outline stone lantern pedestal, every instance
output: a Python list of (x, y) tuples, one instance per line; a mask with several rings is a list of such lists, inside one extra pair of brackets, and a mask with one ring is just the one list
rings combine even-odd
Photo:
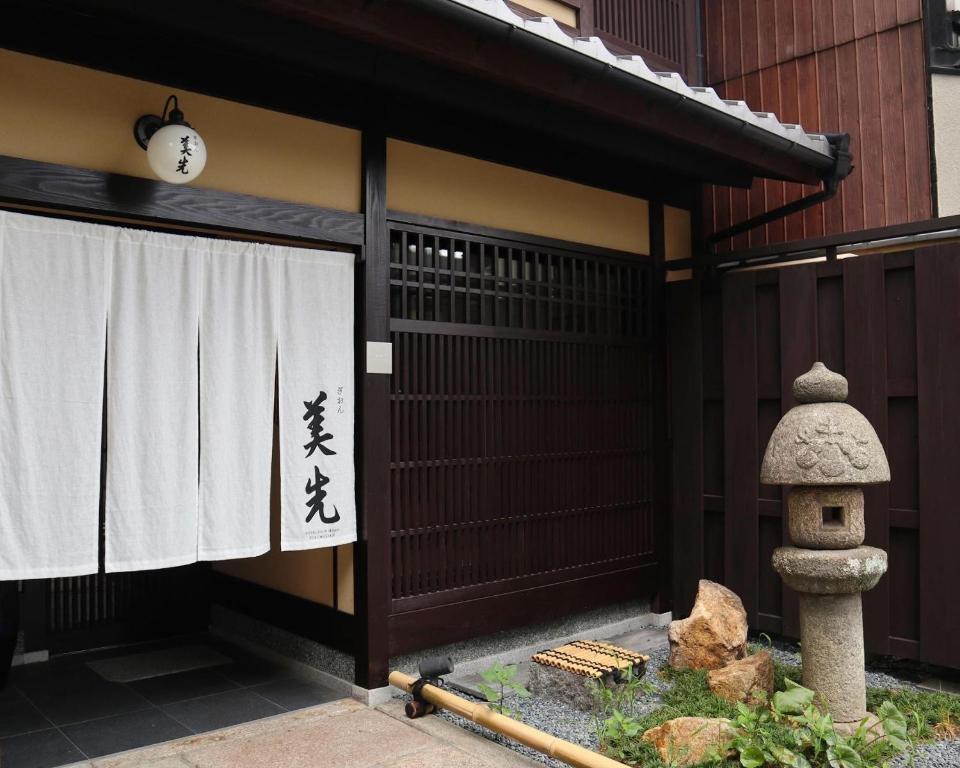
[(858, 411), (843, 402), (847, 396), (847, 380), (816, 362), (810, 371), (794, 381), (793, 394), (801, 404), (784, 415), (768, 443), (761, 470), (761, 483), (792, 486), (787, 499), (787, 524), (792, 545), (775, 550), (772, 564), (788, 586), (799, 593), (803, 684), (818, 693), (840, 730), (853, 730), (867, 714), (861, 593), (874, 587), (887, 569), (887, 554), (881, 549), (863, 546), (865, 529), (862, 485), (889, 481), (889, 467), (882, 447), (872, 426)]

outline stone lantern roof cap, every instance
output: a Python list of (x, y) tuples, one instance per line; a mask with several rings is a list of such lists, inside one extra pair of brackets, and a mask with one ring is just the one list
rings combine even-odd
[(768, 443), (761, 467), (761, 483), (771, 485), (861, 485), (890, 481), (890, 471), (884, 449), (872, 425), (859, 411), (844, 402), (848, 394), (848, 384), (846, 379), (817, 361), (810, 370), (794, 381), (793, 394), (801, 404), (788, 411), (779, 422)]

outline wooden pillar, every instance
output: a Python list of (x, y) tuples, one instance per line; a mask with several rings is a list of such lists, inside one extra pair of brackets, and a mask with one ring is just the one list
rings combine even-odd
[(653, 267), (650, 274), (649, 298), (653, 320), (650, 339), (652, 364), (650, 368), (653, 418), (653, 497), (655, 544), (658, 571), (657, 590), (652, 607), (657, 613), (671, 610), (673, 597), (672, 550), (671, 546), (672, 534), (670, 503), (670, 458), (669, 425), (667, 415), (667, 343), (665, 257), (664, 205), (658, 202), (649, 202), (649, 224), (650, 252)]
[(675, 618), (687, 617), (694, 603), (699, 580), (703, 574), (703, 386), (700, 279), (670, 283), (667, 295), (669, 337), (671, 485), (670, 506), (672, 541), (673, 614)]
[(365, 223), (365, 235), (357, 278), (358, 325), (356, 335), (361, 407), (357, 415), (357, 459), (360, 524), (355, 568), (357, 625), (355, 681), (366, 689), (387, 685), (389, 654), (388, 625), (391, 595), (390, 570), (390, 426), (389, 375), (366, 373), (366, 341), (389, 342), (389, 248), (386, 218), (386, 139), (381, 131), (364, 131), (362, 139), (363, 204)]
[(756, 627), (759, 610), (759, 539), (757, 490), (759, 477), (757, 360), (756, 307), (756, 272), (746, 272), (724, 276), (722, 287), (723, 329), (724, 454), (724, 583), (741, 597), (751, 626)]

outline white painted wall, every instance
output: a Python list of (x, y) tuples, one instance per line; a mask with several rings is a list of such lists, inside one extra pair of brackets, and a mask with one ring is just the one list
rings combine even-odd
[(932, 79), (932, 89), (934, 136), (937, 182), (937, 190), (940, 216), (960, 215), (960, 76), (933, 74)]

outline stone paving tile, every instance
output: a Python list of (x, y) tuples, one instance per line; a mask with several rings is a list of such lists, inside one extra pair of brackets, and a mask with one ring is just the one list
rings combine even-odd
[(139, 768), (167, 758), (178, 758), (183, 754), (226, 743), (237, 742), (274, 732), (284, 732), (306, 725), (317, 723), (349, 713), (367, 709), (364, 705), (351, 699), (343, 699), (328, 704), (274, 717), (246, 723), (130, 752), (103, 757), (93, 762), (94, 768)]
[(375, 710), (352, 700), (344, 699), (335, 702), (221, 730), (99, 759), (72, 768), (530, 768), (537, 765), (527, 758), (439, 718), (429, 717), (411, 721), (404, 717), (402, 702), (395, 700)]
[(186, 752), (185, 759), (196, 768), (306, 768), (358, 768), (376, 765), (386, 754), (397, 757), (432, 746), (434, 739), (374, 710), (364, 710), (338, 716), (335, 721), (306, 725), (298, 728), (267, 733), (251, 738)]
[[(395, 699), (377, 708), (378, 710), (430, 736), (438, 741), (463, 753), (470, 755), (474, 765), (495, 768), (543, 768), (542, 764), (492, 741), (456, 725), (440, 717), (425, 717), (413, 720), (405, 717), (403, 700)], [(437, 768), (442, 768), (442, 764), (437, 764)]]
[[(478, 762), (476, 757), (447, 745), (431, 747), (396, 759), (391, 758), (380, 763), (371, 768), (485, 768), (489, 766), (493, 768), (493, 764), (485, 762)], [(505, 768), (509, 763), (497, 763), (495, 768)]]

